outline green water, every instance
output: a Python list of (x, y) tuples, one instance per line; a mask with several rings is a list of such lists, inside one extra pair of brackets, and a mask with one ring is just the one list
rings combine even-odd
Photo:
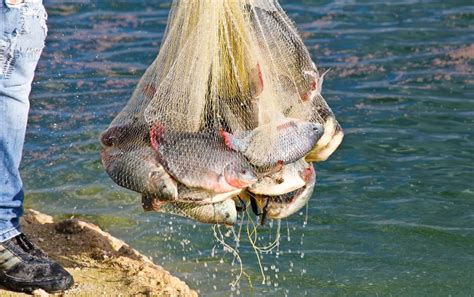
[[(327, 161), (317, 165), (318, 185), (309, 205), (307, 223), (304, 211), (282, 222), (282, 237), (279, 250), (262, 257), (267, 281), (263, 285), (254, 251), (243, 234), (240, 250), (245, 271), (250, 277), (244, 277), (234, 292), (229, 285), (238, 275), (238, 266), (232, 266), (233, 256), (225, 252), (214, 238), (211, 227), (156, 213), (143, 213), (138, 195), (118, 187), (105, 175), (100, 162), (98, 136), (125, 104), (142, 73), (156, 56), (165, 27), (169, 3), (157, 1), (68, 1), (46, 0), (50, 29), (45, 51), (40, 62), (31, 98), (31, 112), (22, 170), (27, 196), (27, 206), (62, 217), (73, 215), (88, 218), (143, 252), (205, 296), (251, 295), (286, 296), (474, 296), (474, 290), (474, 124), (473, 52), (474, 34), (474, 7), (471, 1), (283, 1), (283, 6), (296, 22), (315, 61), (321, 69), (332, 69), (326, 77), (323, 92), (345, 130), (346, 136), (339, 150)], [(275, 238), (276, 224), (258, 229), (262, 246)]]

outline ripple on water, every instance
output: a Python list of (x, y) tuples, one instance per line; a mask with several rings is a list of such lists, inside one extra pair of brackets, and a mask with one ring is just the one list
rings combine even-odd
[[(473, 58), (472, 31), (473, 7), (470, 1), (282, 1), (283, 5), (298, 26), (318, 67), (331, 70), (326, 77), (323, 92), (345, 130), (346, 136), (339, 150), (326, 162), (317, 165), (318, 184), (308, 207), (308, 222), (304, 210), (283, 222), (279, 250), (261, 257), (269, 280), (262, 285), (254, 252), (245, 236), (245, 227), (239, 244), (245, 270), (252, 282), (253, 290), (245, 276), (232, 295), (321, 296), (427, 296), (450, 295), (467, 296), (472, 293), (474, 190), (472, 186), (474, 93), (472, 88)], [(46, 47), (39, 64), (31, 98), (31, 113), (22, 167), (22, 174), (27, 192), (27, 205), (58, 215), (85, 216), (133, 245), (207, 296), (229, 295), (229, 284), (237, 277), (238, 269), (231, 255), (215, 242), (210, 227), (179, 218), (153, 213), (143, 213), (138, 195), (114, 185), (104, 172), (100, 162), (98, 137), (127, 101), (140, 76), (155, 57), (164, 32), (170, 1), (45, 1), (49, 14), (49, 33)], [(258, 228), (261, 245), (275, 240), (275, 227)], [(225, 237), (232, 246), (236, 244), (232, 237)]]

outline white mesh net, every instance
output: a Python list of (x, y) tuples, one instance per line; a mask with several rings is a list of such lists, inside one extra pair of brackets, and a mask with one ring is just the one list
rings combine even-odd
[[(120, 185), (163, 201), (172, 201), (194, 203), (198, 200), (181, 199), (180, 193), (193, 193), (194, 197), (201, 197), (208, 203), (221, 203), (211, 198), (215, 196), (231, 199), (249, 187), (271, 177), (283, 167), (294, 166), (299, 168), (302, 160), (315, 161), (325, 160), (337, 147), (342, 139), (342, 131), (331, 110), (320, 94), (324, 75), (320, 75), (294, 25), (276, 1), (266, 0), (205, 0), (181, 1), (175, 0), (172, 6), (165, 35), (158, 56), (143, 76), (127, 105), (103, 134), (101, 140), (105, 147), (102, 156), (107, 173)], [(295, 168), (295, 179), (301, 178)], [(230, 197), (224, 193), (238, 193)], [(295, 191), (294, 186), (287, 191)]]

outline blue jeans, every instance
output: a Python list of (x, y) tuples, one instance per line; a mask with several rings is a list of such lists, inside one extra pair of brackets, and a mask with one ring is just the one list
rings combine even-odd
[(46, 20), (46, 12), (40, 0), (25, 0), (21, 1), (7, 0), (0, 0), (0, 242), (7, 240), (21, 233), (19, 225), (19, 219), (23, 212), (23, 186), (19, 171), (29, 109), (29, 96), (36, 66), (44, 45), (44, 41), (47, 33)]

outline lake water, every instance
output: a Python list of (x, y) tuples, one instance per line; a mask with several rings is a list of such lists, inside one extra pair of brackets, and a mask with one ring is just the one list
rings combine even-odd
[[(27, 205), (61, 218), (75, 216), (90, 219), (146, 254), (205, 296), (249, 295), (302, 296), (474, 296), (474, 290), (474, 77), (474, 7), (471, 1), (281, 1), (283, 7), (296, 22), (315, 61), (320, 69), (332, 69), (326, 77), (323, 93), (346, 132), (343, 144), (328, 161), (316, 165), (318, 177), (317, 188), (306, 210), (283, 221), (279, 250), (262, 256), (266, 279), (263, 285), (256, 256), (243, 231), (240, 252), (246, 274), (233, 292), (229, 284), (238, 276), (239, 266), (231, 264), (235, 258), (214, 240), (212, 227), (157, 213), (143, 213), (138, 195), (114, 185), (100, 164), (98, 136), (125, 104), (141, 75), (157, 54), (165, 27), (169, 6), (168, 1), (150, 1), (46, 0), (50, 29), (45, 51), (39, 64), (31, 98), (31, 112), (22, 168), (27, 196)], [(275, 237), (277, 226), (268, 224), (259, 228), (260, 245), (269, 244)], [(225, 238), (228, 243), (234, 244), (231, 236)]]

